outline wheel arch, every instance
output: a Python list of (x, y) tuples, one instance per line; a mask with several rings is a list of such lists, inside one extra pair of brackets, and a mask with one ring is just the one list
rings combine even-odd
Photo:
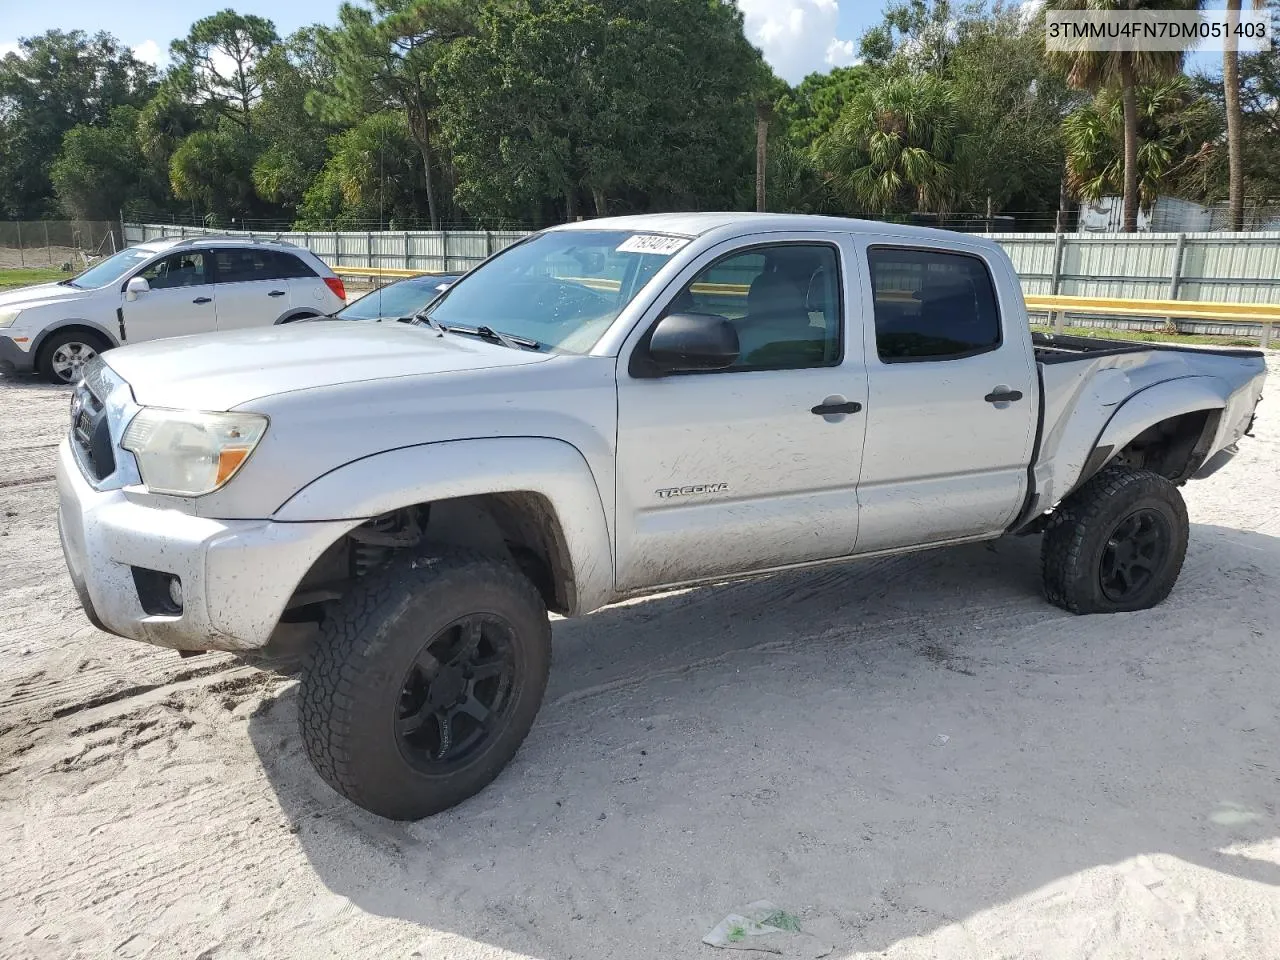
[(1077, 489), (1106, 466), (1118, 463), (1152, 470), (1176, 483), (1186, 482), (1214, 451), (1222, 414), (1230, 396), (1230, 386), (1216, 377), (1190, 377), (1159, 383), (1134, 395), (1120, 405), (1104, 427), (1073, 489)]
[(47, 325), (34, 337), (31, 352), (33, 356), (38, 356), (40, 351), (51, 336), (58, 333), (70, 330), (80, 330), (97, 335), (107, 340), (110, 349), (120, 346), (119, 337), (108, 328), (97, 322), (81, 318), (68, 318)]
[(286, 311), (275, 320), (273, 325), (280, 325), (303, 319), (319, 317), (323, 315), (321, 311), (315, 308), (303, 307), (298, 307)]
[(1136, 441), (1146, 445), (1154, 437), (1143, 437), (1144, 432), (1155, 431), (1166, 440), (1159, 463), (1168, 478), (1182, 483), (1217, 450), (1223, 413), (1232, 389), (1225, 381), (1213, 376), (1191, 376), (1162, 381), (1132, 393), (1118, 402), (1106, 398), (1107, 390), (1096, 390), (1077, 397), (1071, 410), (1054, 429), (1052, 442), (1044, 441), (1032, 466), (1035, 494), (1010, 530), (1021, 533), (1039, 533), (1049, 510), (1065, 500), (1111, 463), (1126, 462)]
[(323, 519), (375, 521), (406, 509), (425, 509), (425, 540), (509, 555), (539, 589), (551, 610), (571, 615), (588, 612), (610, 601), (614, 587), (611, 539), (605, 511), (594, 476), (582, 454), (568, 442), (547, 438), (499, 438), (427, 444), (385, 452), (346, 464), (308, 484), (277, 509), (273, 519), (283, 522), (311, 522)]

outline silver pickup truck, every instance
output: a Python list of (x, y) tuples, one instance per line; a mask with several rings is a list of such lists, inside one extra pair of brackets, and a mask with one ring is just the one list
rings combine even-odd
[(417, 819), (465, 800), (495, 778), (529, 732), (544, 692), (552, 649), (548, 610), (577, 617), (617, 600), (679, 586), (833, 561), (1038, 533), (1047, 600), (1078, 614), (1141, 610), (1162, 602), (1174, 587), (1187, 549), (1188, 521), (1179, 486), (1220, 468), (1250, 429), (1266, 373), (1261, 354), (1032, 336), (1017, 275), (998, 245), (972, 236), (836, 218), (693, 213), (600, 220), (542, 231), (489, 259), (404, 323), (370, 324), (331, 319), (121, 347), (92, 362), (76, 391), (58, 465), (59, 523), (68, 567), (86, 613), (104, 631), (181, 651), (230, 650), (248, 658), (282, 657), (301, 638), (300, 732), (319, 775), (354, 803), (389, 818)]

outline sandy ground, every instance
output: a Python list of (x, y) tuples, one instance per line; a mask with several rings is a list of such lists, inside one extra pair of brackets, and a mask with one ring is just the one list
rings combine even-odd
[(450, 813), (410, 826), (379, 821), (344, 803), (309, 770), (296, 733), (296, 687), (217, 655), (188, 659), (95, 632), (75, 605), (54, 528), (53, 450), (66, 417), (67, 391), (0, 377), (0, 957), (375, 958), (714, 958), (699, 938), (733, 907), (761, 898), (783, 905), (836, 946), (832, 957), (949, 958), (1280, 958), (1280, 649), (1280, 420), (1265, 401), (1256, 437), (1220, 476), (1189, 486), (1192, 543), (1179, 589), (1155, 612), (1074, 619), (1039, 599), (1035, 538), (871, 562), (663, 596), (556, 625), (552, 684), (538, 723), (513, 765), (487, 791)]

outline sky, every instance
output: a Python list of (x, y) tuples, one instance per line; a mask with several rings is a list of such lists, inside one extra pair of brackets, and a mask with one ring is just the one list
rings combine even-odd
[[(335, 22), (339, 0), (188, 0), (182, 3), (105, 3), (100, 0), (64, 0), (47, 6), (27, 0), (0, 0), (0, 55), (15, 47), (19, 37), (35, 35), (51, 29), (109, 31), (147, 62), (162, 64), (170, 41), (185, 34), (192, 22), (226, 7), (271, 18), (282, 36), (313, 22)], [(738, 0), (746, 19), (747, 33), (781, 77), (794, 83), (811, 73), (854, 62), (860, 34), (880, 19), (881, 4), (875, 0)]]
[[(55, 29), (81, 29), (91, 33), (106, 29), (134, 51), (139, 58), (161, 66), (166, 60), (169, 41), (185, 34), (192, 22), (226, 7), (271, 18), (282, 36), (313, 22), (335, 22), (339, 0), (188, 0), (182, 3), (105, 3), (100, 0), (64, 0), (47, 6), (27, 0), (0, 0), (0, 56), (16, 46), (17, 39)], [(881, 20), (881, 0), (736, 0), (745, 15), (747, 35), (761, 50), (780, 77), (794, 84), (810, 73), (855, 63), (859, 38), (865, 30)], [(1198, 69), (1220, 70), (1217, 56), (1194, 55), (1189, 65)]]

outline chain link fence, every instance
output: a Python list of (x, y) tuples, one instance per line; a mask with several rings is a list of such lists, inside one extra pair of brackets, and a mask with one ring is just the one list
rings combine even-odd
[(36, 221), (0, 221), (0, 269), (47, 268), (79, 271), (96, 258), (114, 253), (123, 247), (120, 223), (113, 221), (40, 220)]

